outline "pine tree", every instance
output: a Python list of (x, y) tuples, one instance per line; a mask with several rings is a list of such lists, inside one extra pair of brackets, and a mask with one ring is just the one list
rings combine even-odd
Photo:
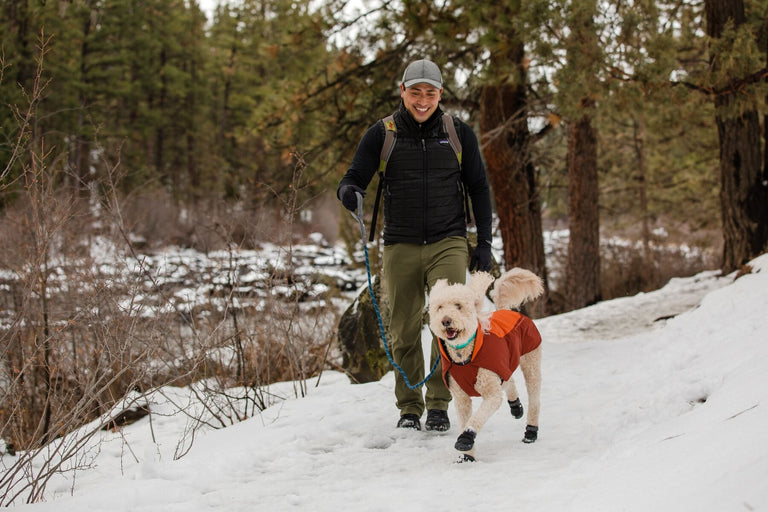
[[(518, 266), (531, 270), (547, 282), (547, 272), (544, 252), (541, 207), (536, 170), (531, 157), (531, 147), (534, 140), (528, 126), (528, 58), (525, 52), (524, 32), (520, 28), (519, 18), (523, 15), (520, 2), (508, 1), (487, 8), (484, 12), (485, 34), (484, 43), (489, 54), (480, 100), (479, 126), (483, 152), (496, 206), (504, 249), (504, 262), (507, 268)], [(543, 315), (547, 298), (543, 297), (530, 307), (529, 313), (535, 316)]]
[(743, 0), (707, 0), (705, 4), (707, 33), (712, 39), (711, 53), (712, 85), (715, 95), (716, 121), (720, 144), (721, 207), (724, 239), (723, 271), (730, 272), (765, 250), (768, 242), (768, 187), (763, 178), (763, 161), (760, 154), (760, 125), (756, 103), (766, 95), (756, 91), (751, 82), (764, 80), (766, 67), (756, 72), (757, 66), (765, 63), (765, 57), (760, 55), (753, 27), (748, 24)]
[(567, 42), (567, 61), (559, 83), (568, 85), (561, 96), (561, 110), (569, 116), (568, 129), (569, 222), (570, 232), (566, 270), (565, 305), (568, 310), (577, 309), (596, 302), (600, 299), (600, 250), (598, 160), (597, 134), (594, 125), (594, 111), (599, 93), (595, 84), (600, 84), (598, 70), (602, 60), (598, 46), (594, 19), (597, 13), (596, 2), (570, 2), (568, 24), (571, 30)]

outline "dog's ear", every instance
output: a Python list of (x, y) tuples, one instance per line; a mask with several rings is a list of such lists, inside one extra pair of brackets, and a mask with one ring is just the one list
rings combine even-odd
[(438, 279), (432, 286), (429, 292), (429, 296), (436, 293), (440, 293), (440, 290), (445, 288), (445, 287), (449, 286), (447, 279)]
[(485, 272), (476, 272), (471, 274), (467, 284), (474, 296), (474, 305), (477, 318), (483, 331), (488, 331), (490, 328), (490, 321), (491, 311), (484, 311), (486, 292), (488, 288), (494, 280), (493, 276), (489, 273)]
[(432, 289), (436, 288), (437, 287), (438, 288), (449, 285), (447, 279), (443, 279), (445, 278), (441, 279), (438, 279), (434, 284), (432, 287)]
[(477, 297), (476, 302), (482, 303), (488, 288), (494, 280), (493, 276), (487, 272), (475, 272), (470, 275), (470, 278), (467, 284)]

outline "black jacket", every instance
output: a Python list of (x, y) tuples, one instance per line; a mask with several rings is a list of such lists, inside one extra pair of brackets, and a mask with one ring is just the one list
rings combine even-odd
[[(469, 193), (478, 233), (478, 240), (486, 241), (490, 246), (492, 213), (489, 188), (476, 137), (469, 126), (459, 120), (455, 122), (462, 145), (462, 164), (461, 169), (440, 123), (442, 112), (439, 108), (427, 121), (419, 125), (402, 105), (394, 115), (397, 129), (397, 141), (388, 162), (384, 180), (384, 211), (385, 221), (383, 237), (385, 244), (402, 243), (433, 243), (449, 236), (466, 236), (463, 188)], [(383, 122), (377, 121), (365, 134), (359, 144), (351, 165), (338, 186), (353, 184), (365, 190), (378, 170), (385, 133)]]

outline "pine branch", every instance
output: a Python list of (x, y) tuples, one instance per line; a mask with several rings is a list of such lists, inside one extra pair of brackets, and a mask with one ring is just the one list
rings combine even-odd
[(716, 88), (701, 86), (701, 85), (685, 81), (670, 81), (669, 84), (674, 87), (681, 85), (690, 89), (704, 93), (713, 96), (721, 96), (734, 94), (740, 92), (746, 87), (750, 85), (762, 82), (768, 83), (768, 66), (764, 68), (738, 80), (733, 81), (723, 88)]

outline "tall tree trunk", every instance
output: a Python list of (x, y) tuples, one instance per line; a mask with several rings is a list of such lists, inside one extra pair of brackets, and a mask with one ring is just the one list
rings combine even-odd
[(579, 2), (572, 2), (568, 14), (571, 29), (563, 78), (573, 82), (571, 94), (565, 93), (567, 110), (571, 119), (568, 130), (569, 225), (569, 241), (564, 296), (567, 310), (577, 309), (597, 302), (601, 297), (600, 270), (599, 205), (597, 137), (593, 124), (593, 114), (595, 107), (594, 92), (600, 55), (593, 18), (597, 12), (596, 1), (583, 0)]
[[(763, 118), (763, 137), (764, 141), (763, 152), (763, 162), (762, 177), (761, 181), (764, 188), (768, 188), (768, 113)], [(765, 54), (766, 54), (766, 63), (768, 66), (768, 20), (765, 20), (762, 30), (762, 36)], [(768, 104), (768, 95), (765, 100)]]
[(642, 218), (641, 234), (643, 245), (643, 258), (647, 263), (650, 259), (650, 219), (648, 203), (648, 197), (647, 169), (645, 157), (645, 128), (644, 119), (633, 119), (634, 131), (634, 147), (636, 155), (636, 173), (634, 178), (638, 185), (638, 193)]
[(33, 15), (29, 0), (7, 2), (0, 14), (7, 17), (9, 25), (9, 33), (16, 36), (15, 48), (18, 55), (15, 66), (15, 75), (14, 82), (29, 90), (35, 74), (35, 65), (34, 54), (35, 42), (33, 38), (40, 34), (39, 30), (31, 29)]
[[(167, 107), (168, 91), (167, 78), (164, 72), (161, 72), (158, 110), (160, 115), (156, 132), (154, 153), (154, 166), (161, 176), (166, 176), (166, 173), (170, 173), (170, 182), (176, 190), (180, 190), (181, 182), (176, 169), (165, 169), (164, 161), (166, 129), (168, 123), (166, 119), (167, 113)], [(160, 70), (164, 71), (168, 59), (165, 47), (162, 47), (160, 54)]]
[[(196, 157), (197, 151), (197, 129), (188, 129), (186, 132), (186, 149), (187, 157), (186, 162), (188, 182), (187, 191), (188, 197), (191, 197), (196, 203), (201, 193), (201, 178)], [(195, 118), (195, 113), (197, 110), (197, 97), (195, 88), (190, 88), (185, 101), (186, 107), (190, 113), (191, 119)], [(192, 59), (190, 59), (189, 70), (191, 80), (196, 84), (199, 79), (197, 69), (197, 63)]]
[(92, 2), (86, 2), (82, 27), (82, 35), (80, 51), (80, 64), (79, 68), (82, 85), (78, 94), (79, 109), (77, 119), (77, 131), (74, 167), (77, 178), (75, 188), (81, 197), (86, 197), (89, 192), (89, 183), (93, 178), (90, 174), (89, 161), (90, 163), (91, 141), (86, 138), (86, 128), (87, 118), (86, 113), (90, 105), (90, 79), (88, 69), (88, 61), (90, 57), (91, 49), (89, 44), (92, 33), (94, 13), (95, 7)]
[[(536, 183), (534, 168), (530, 160), (530, 135), (527, 122), (526, 75), (523, 59), (524, 55), (523, 44), (518, 41), (507, 41), (507, 53), (492, 56), (491, 68), (503, 69), (513, 67), (515, 71), (514, 83), (504, 79), (501, 83), (484, 85), (480, 99), (480, 130), (487, 170), (495, 200), (504, 250), (504, 262), (507, 269), (517, 266), (527, 268), (540, 276), (547, 283), (540, 204)], [(534, 316), (543, 316), (546, 312), (546, 296), (528, 307), (528, 313)], [(497, 68), (494, 64), (497, 60), (503, 61)]]
[(571, 311), (594, 303), (600, 300), (599, 206), (597, 159), (597, 139), (591, 116), (585, 115), (569, 126), (568, 143), (569, 208), (569, 240), (566, 273), (566, 288), (565, 292), (566, 308)]
[[(722, 269), (726, 272), (731, 272), (762, 252), (768, 242), (768, 191), (762, 175), (759, 116), (753, 104), (738, 104), (740, 92), (727, 91), (715, 95), (716, 121), (719, 136), (721, 189), (720, 195), (724, 242)], [(719, 39), (729, 21), (737, 28), (746, 21), (743, 0), (706, 0), (705, 5), (708, 36)], [(713, 77), (723, 73), (721, 57), (713, 46)], [(741, 77), (728, 76), (731, 81), (737, 80)]]

